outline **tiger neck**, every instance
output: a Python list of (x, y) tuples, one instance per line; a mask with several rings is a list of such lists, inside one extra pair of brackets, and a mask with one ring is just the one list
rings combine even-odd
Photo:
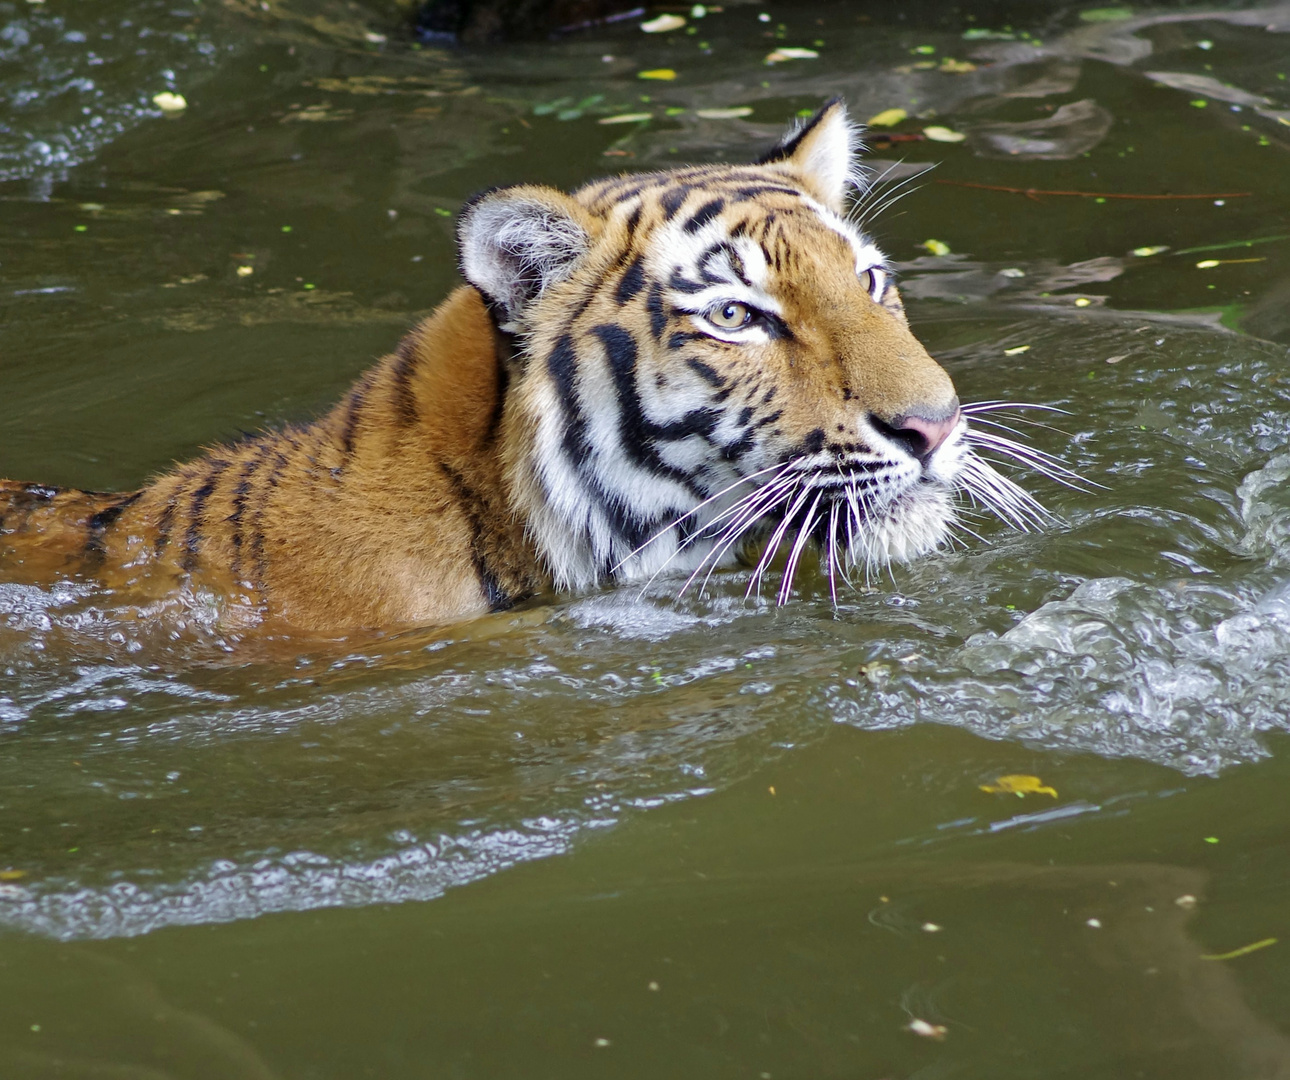
[(615, 419), (622, 405), (612, 400), (589, 400), (589, 391), (577, 385), (579, 364), (570, 333), (550, 337), (537, 334), (522, 342), (522, 366), (513, 377), (502, 426), (505, 467), (510, 500), (557, 589), (585, 590), (610, 582), (646, 581), (660, 573), (689, 573), (713, 552), (710, 538), (697, 539), (691, 527), (699, 524), (689, 512), (709, 494), (678, 482), (677, 478), (650, 473), (625, 444)]

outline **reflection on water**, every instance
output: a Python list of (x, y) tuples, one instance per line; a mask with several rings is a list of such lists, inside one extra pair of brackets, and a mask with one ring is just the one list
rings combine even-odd
[[(339, 641), (270, 641), (234, 655), (213, 599), (184, 618), (123, 618), (110, 599), (75, 581), (47, 590), (0, 583), (0, 788), (4, 826), (0, 921), (59, 937), (101, 937), (292, 910), (426, 898), (521, 861), (543, 858), (644, 809), (721, 790), (842, 723), (873, 731), (933, 722), (1049, 752), (1086, 751), (1209, 774), (1266, 754), (1263, 735), (1290, 717), (1290, 525), (1286, 348), (1231, 332), (1241, 325), (1285, 341), (1284, 157), (1286, 142), (1285, 7), (994, 30), (872, 25), (839, 4), (765, 24), (745, 5), (668, 38), (627, 28), (489, 55), (412, 49), (383, 7), (307, 1), (178, 6), (137, 1), (94, 5), (0, 4), (0, 177), (25, 260), (0, 259), (3, 349), (0, 471), (131, 483), (204, 442), (322, 406), (448, 286), (452, 211), (476, 188), (529, 178), (568, 185), (614, 169), (749, 155), (792, 114), (842, 92), (860, 117), (900, 106), (912, 115), (883, 158), (911, 157), (892, 181), (939, 161), (923, 192), (874, 222), (901, 268), (915, 326), (951, 370), (965, 398), (1049, 402), (1070, 412), (1037, 428), (1031, 412), (1007, 421), (1100, 486), (1074, 492), (1026, 480), (1067, 526), (1023, 537), (984, 521), (981, 540), (830, 600), (827, 581), (807, 571), (788, 607), (743, 599), (748, 572), (731, 572), (677, 601), (674, 584), (559, 600), (449, 630)], [(1044, 191), (1255, 191), (1249, 200), (1107, 204), (1017, 193)], [(1027, 828), (1099, 810), (1073, 801), (1016, 819)], [(150, 96), (168, 88), (190, 97), (187, 115), (162, 121)], [(767, 66), (764, 54), (780, 44), (818, 49), (820, 57)], [(960, 145), (917, 141), (930, 120), (967, 135)], [(674, 82), (640, 82), (640, 69), (675, 69)], [(1012, 194), (935, 184), (940, 179), (1013, 188)], [(930, 237), (950, 243), (950, 255), (925, 254)]]

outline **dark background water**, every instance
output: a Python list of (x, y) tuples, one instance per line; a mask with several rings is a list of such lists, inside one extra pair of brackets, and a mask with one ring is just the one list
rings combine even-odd
[[(1102, 486), (1079, 493), (1021, 477), (1066, 523), (1028, 536), (986, 522), (982, 541), (830, 601), (826, 582), (809, 572), (788, 607), (744, 601), (742, 572), (676, 602), (673, 583), (577, 598), (452, 629), (231, 657), (200, 619), (180, 635), (118, 622), (91, 591), (0, 587), (0, 1076), (42, 1077), (1096, 1077), (1290, 1077), (1287, 879), (1290, 683), (1290, 382), (1290, 7), (1108, 9), (1048, 5), (727, 4), (669, 34), (643, 35), (635, 22), (536, 43), (452, 51), (413, 45), (409, 11), (391, 2), (0, 3), (0, 475), (94, 488), (130, 487), (207, 443), (322, 409), (454, 284), (453, 212), (476, 189), (519, 180), (568, 186), (625, 169), (752, 157), (794, 116), (841, 92), (861, 120), (901, 107), (908, 119), (870, 132), (872, 169), (894, 181), (935, 162), (870, 228), (899, 264), (913, 324), (969, 400), (1005, 398), (1055, 404), (1071, 414), (1028, 435)], [(1035, 775), (1057, 795), (983, 792), (1007, 774)], [(188, 108), (168, 118), (151, 101), (159, 91), (182, 92)], [(913, 138), (932, 125), (964, 134), (957, 144)], [(778, 47), (813, 49), (819, 56), (765, 64)]]

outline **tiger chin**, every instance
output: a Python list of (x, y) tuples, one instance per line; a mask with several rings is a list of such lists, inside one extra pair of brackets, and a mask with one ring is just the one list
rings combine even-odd
[(915, 559), (946, 543), (956, 525), (956, 493), (965, 491), (1021, 526), (1043, 519), (1037, 503), (978, 456), (952, 381), (909, 330), (888, 261), (847, 214), (848, 199), (861, 182), (858, 131), (836, 99), (753, 164), (697, 166), (597, 180), (570, 194), (530, 184), (487, 191), (464, 205), (457, 229), (463, 285), (321, 418), (212, 449), (131, 493), (103, 494), (0, 481), (0, 580), (82, 579), (133, 595), (217, 594), (258, 621), (323, 632), (447, 622), (497, 610), (549, 589), (578, 590), (675, 574), (690, 583), (734, 562), (753, 539), (764, 544), (752, 581), (758, 586), (778, 552), (784, 559), (778, 598), (786, 600), (800, 558), (814, 546), (831, 583), (853, 569)]

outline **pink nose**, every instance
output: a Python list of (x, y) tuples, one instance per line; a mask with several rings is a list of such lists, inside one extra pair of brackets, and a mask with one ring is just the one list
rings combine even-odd
[(914, 415), (897, 416), (890, 422), (884, 422), (872, 415), (871, 420), (882, 434), (905, 446), (921, 462), (925, 463), (956, 429), (961, 417), (956, 398), (947, 416), (937, 419)]

